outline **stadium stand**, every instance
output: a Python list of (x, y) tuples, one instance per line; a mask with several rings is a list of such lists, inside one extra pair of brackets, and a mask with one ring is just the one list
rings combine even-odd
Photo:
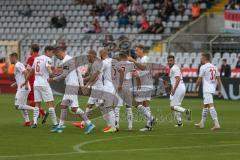
[[(84, 35), (87, 23), (89, 26), (96, 18), (101, 28), (101, 33), (113, 33), (115, 39), (119, 34), (126, 33), (131, 33), (136, 34), (141, 32), (141, 24), (140, 24), (142, 17), (140, 13), (131, 12), (128, 17), (131, 23), (123, 26), (119, 26), (119, 13), (118, 11), (121, 4), (120, 0), (106, 0), (105, 3), (101, 0), (97, 0), (95, 4), (77, 4), (75, 0), (56, 0), (52, 1), (42, 0), (8, 0), (10, 1), (0, 0), (1, 7), (0, 8), (0, 39), (5, 40), (21, 40), (21, 53), (23, 53), (21, 59), (25, 59), (29, 50), (28, 46), (32, 43), (38, 43), (42, 46), (54, 43), (55, 40), (60, 39), (64, 39), (69, 47), (68, 48), (69, 53), (75, 55), (81, 53), (92, 46), (96, 49), (101, 46), (105, 36), (101, 34), (92, 36)], [(165, 5), (164, 1), (157, 1), (163, 3), (157, 3), (153, 0), (138, 0), (140, 1), (133, 0), (137, 3), (142, 6), (142, 11), (146, 16), (150, 27), (156, 21), (157, 17), (161, 17), (163, 26), (164, 28), (163, 33), (168, 34), (174, 33), (185, 24), (191, 20), (191, 11), (192, 3), (199, 1), (197, 0), (189, 0), (188, 3), (181, 3), (177, 0), (173, 0), (173, 3), (167, 0)], [(159, 35), (139, 35), (134, 38), (134, 41), (143, 43), (150, 47), (156, 40), (160, 41), (166, 37)], [(66, 27), (62, 28), (54, 28), (51, 24), (52, 16), (60, 16), (64, 15), (66, 19)], [(111, 4), (107, 6), (113, 11), (106, 14), (96, 13), (101, 5), (103, 6), (107, 4)], [(204, 10), (208, 8), (205, 2), (201, 0), (201, 9)], [(165, 7), (166, 13), (160, 13), (161, 7)], [(130, 6), (135, 4), (126, 4)], [(2, 49), (0, 54), (3, 54)]]

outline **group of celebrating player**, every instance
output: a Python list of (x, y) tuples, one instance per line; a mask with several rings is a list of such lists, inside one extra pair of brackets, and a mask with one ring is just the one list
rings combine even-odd
[[(105, 132), (115, 132), (119, 130), (119, 117), (120, 107), (124, 105), (126, 106), (128, 125), (128, 129), (132, 130), (133, 117), (132, 106), (136, 106), (137, 110), (146, 118), (146, 126), (139, 131), (152, 131), (156, 120), (152, 114), (150, 107), (150, 103), (153, 86), (152, 76), (147, 64), (148, 58), (144, 51), (144, 46), (140, 44), (135, 47), (136, 60), (124, 52), (120, 52), (112, 58), (109, 57), (109, 53), (107, 49), (101, 49), (98, 54), (95, 50), (89, 50), (86, 55), (89, 65), (87, 73), (83, 76), (80, 70), (80, 66), (76, 66), (75, 59), (67, 54), (65, 44), (61, 44), (55, 47), (51, 46), (46, 46), (43, 55), (38, 56), (39, 46), (34, 43), (31, 47), (31, 56), (27, 61), (27, 66), (19, 62), (17, 53), (10, 54), (10, 61), (15, 64), (15, 68), (14, 72), (17, 86), (17, 91), (15, 99), (15, 107), (22, 112), (25, 122), (24, 126), (31, 126), (31, 128), (37, 128), (39, 115), (43, 115), (43, 124), (49, 115), (52, 119), (53, 125), (51, 132), (62, 133), (65, 127), (64, 123), (67, 118), (68, 110), (82, 118), (82, 123), (74, 123), (74, 126), (85, 127), (85, 133), (88, 134), (96, 127), (90, 120), (92, 110), (97, 106), (108, 126), (102, 130)], [(221, 81), (219, 77), (219, 73), (216, 67), (210, 63), (210, 54), (202, 54), (202, 64), (197, 82), (197, 88), (203, 81), (203, 93), (204, 105), (202, 113), (202, 119), (200, 123), (194, 125), (199, 128), (203, 128), (209, 111), (214, 122), (213, 131), (220, 128), (216, 111), (213, 104), (213, 97), (216, 87), (216, 82), (218, 82), (219, 96), (221, 95)], [(167, 60), (170, 70), (169, 74), (171, 85), (170, 102), (170, 106), (174, 113), (177, 122), (176, 127), (182, 127), (182, 113), (186, 113), (187, 119), (191, 121), (191, 110), (181, 106), (186, 90), (180, 68), (176, 65), (174, 56), (169, 55)], [(65, 80), (65, 92), (61, 104), (61, 113), (58, 121), (55, 111), (54, 98), (50, 84), (54, 82), (58, 82), (63, 79)], [(78, 98), (79, 90), (83, 94), (89, 96), (85, 112), (79, 106)], [(52, 66), (52, 56), (54, 56), (61, 61), (57, 66)], [(43, 100), (48, 107), (48, 111), (45, 113), (40, 106)], [(33, 111), (33, 121), (31, 122), (28, 115), (29, 110)]]

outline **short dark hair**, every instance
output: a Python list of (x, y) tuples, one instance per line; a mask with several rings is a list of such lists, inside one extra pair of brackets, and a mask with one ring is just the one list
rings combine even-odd
[(45, 52), (48, 51), (52, 51), (56, 49), (52, 46), (46, 46), (44, 50)]
[(136, 48), (140, 48), (140, 49), (144, 50), (144, 45), (140, 44), (138, 44), (137, 43)]
[(18, 58), (18, 54), (15, 52), (14, 52), (10, 54), (10, 57), (14, 57)]
[(32, 51), (36, 53), (38, 53), (40, 49), (39, 45), (37, 44), (32, 44), (31, 47)]
[(168, 59), (172, 59), (170, 58), (174, 59), (176, 58), (172, 55), (170, 55), (166, 58)]
[(208, 60), (210, 61), (211, 57), (212, 56), (208, 53), (202, 53), (202, 56)]
[(123, 52), (120, 52), (119, 54), (119, 58), (127, 58), (129, 56)]
[(224, 58), (222, 61), (227, 62), (227, 59)]
[(96, 56), (97, 56), (97, 54), (95, 50), (91, 49), (88, 51), (88, 55), (89, 54)]
[(67, 47), (64, 45), (60, 46), (55, 47), (55, 51), (66, 51)]

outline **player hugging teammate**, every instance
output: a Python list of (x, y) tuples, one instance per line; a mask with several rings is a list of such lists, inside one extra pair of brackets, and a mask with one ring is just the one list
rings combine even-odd
[[(151, 67), (143, 45), (138, 45), (135, 47), (136, 59), (130, 56), (128, 52), (121, 51), (112, 58), (109, 57), (109, 51), (106, 49), (101, 49), (98, 53), (92, 49), (87, 52), (85, 63), (89, 64), (87, 76), (83, 76), (80, 70), (82, 64), (76, 63), (79, 57), (73, 57), (69, 56), (66, 50), (65, 44), (56, 47), (46, 46), (44, 51), (44, 55), (34, 57), (33, 64), (26, 69), (24, 65), (18, 61), (18, 55), (14, 53), (10, 55), (10, 60), (15, 66), (14, 74), (18, 88), (15, 99), (15, 107), (22, 112), (26, 127), (31, 125), (31, 128), (37, 128), (40, 111), (39, 110), (41, 102), (44, 101), (48, 107), (48, 113), (44, 116), (43, 122), (44, 124), (49, 114), (53, 124), (51, 132), (58, 133), (62, 133), (65, 127), (65, 122), (67, 119), (68, 109), (74, 114), (79, 116), (83, 121), (80, 123), (74, 123), (75, 126), (85, 127), (85, 134), (91, 133), (96, 126), (89, 119), (97, 117), (90, 117), (96, 108), (106, 122), (106, 126), (102, 131), (106, 133), (119, 131), (120, 125), (120, 107), (124, 105), (126, 106), (128, 126), (128, 130), (133, 130), (133, 117), (132, 106), (136, 106), (137, 110), (146, 118), (146, 125), (139, 131), (151, 131), (155, 123), (155, 118), (152, 114), (150, 107), (151, 96), (153, 89), (153, 84)], [(199, 128), (203, 128), (209, 111), (214, 123), (212, 130), (216, 130), (220, 128), (216, 111), (213, 104), (213, 93), (215, 93), (216, 83), (218, 83), (219, 97), (221, 94), (221, 82), (217, 68), (210, 63), (210, 58), (209, 54), (202, 54), (202, 65), (197, 83), (197, 88), (203, 81), (203, 89), (204, 107), (202, 113), (202, 118), (201, 122), (194, 125)], [(174, 56), (168, 55), (167, 62), (170, 68), (169, 78), (171, 83), (170, 106), (174, 112), (177, 123), (175, 127), (183, 127), (181, 114), (185, 112), (189, 121), (191, 118), (191, 110), (181, 106), (186, 90), (180, 68), (176, 65)], [(61, 111), (58, 122), (55, 111), (54, 99), (50, 83), (57, 83), (61, 80), (64, 80), (65, 86), (65, 92), (60, 106)], [(78, 100), (79, 93), (89, 96), (85, 111), (80, 108)], [(31, 90), (34, 90), (34, 97), (35, 107), (27, 106), (27, 98)], [(52, 58), (53, 54), (60, 62), (58, 66), (52, 66)], [(28, 110), (33, 111), (33, 123), (31, 124), (28, 114)], [(32, 88), (29, 83), (29, 79), (34, 74), (34, 82)], [(55, 75), (53, 72), (58, 72), (61, 74)]]

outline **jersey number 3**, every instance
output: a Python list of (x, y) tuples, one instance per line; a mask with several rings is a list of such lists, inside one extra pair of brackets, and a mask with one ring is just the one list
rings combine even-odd
[(210, 69), (210, 80), (215, 80), (216, 74), (216, 70), (214, 69)]

